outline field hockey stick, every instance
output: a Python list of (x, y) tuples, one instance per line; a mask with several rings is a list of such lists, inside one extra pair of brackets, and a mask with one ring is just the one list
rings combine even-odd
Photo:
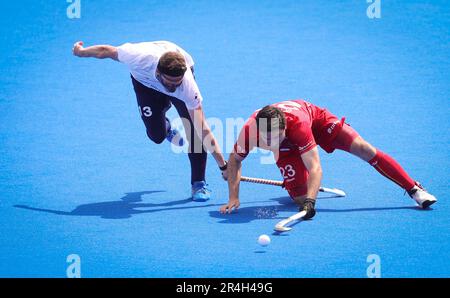
[[(283, 186), (283, 182), (281, 181), (272, 180), (259, 178), (255, 178), (242, 176), (241, 181), (253, 183), (264, 184), (278, 186)], [(333, 194), (339, 197), (343, 197), (347, 194), (342, 190), (335, 188), (320, 187), (319, 190), (321, 192)]]
[(284, 232), (288, 231), (292, 229), (291, 227), (287, 227), (285, 226), (293, 222), (301, 219), (306, 215), (306, 211), (301, 211), (281, 221), (276, 224), (274, 230), (278, 232)]

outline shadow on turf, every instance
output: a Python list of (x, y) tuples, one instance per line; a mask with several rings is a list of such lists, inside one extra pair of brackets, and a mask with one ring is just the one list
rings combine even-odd
[[(119, 200), (85, 204), (78, 206), (71, 211), (65, 211), (31, 207), (24, 205), (13, 205), (17, 208), (29, 210), (69, 216), (98, 216), (105, 219), (124, 219), (132, 217), (133, 215), (151, 213), (172, 210), (178, 210), (221, 206), (223, 204), (209, 204), (201, 203), (200, 205), (179, 207), (187, 203), (192, 203), (192, 199), (188, 198), (181, 200), (170, 201), (163, 203), (143, 203), (142, 196), (150, 194), (159, 193), (165, 191), (143, 191), (127, 193)], [(282, 219), (286, 216), (279, 216), (278, 213), (286, 211), (291, 212), (297, 212), (296, 206), (289, 197), (278, 197), (265, 202), (279, 202), (274, 205), (267, 205), (244, 207), (242, 205), (247, 204), (254, 204), (259, 202), (249, 202), (241, 203), (241, 208), (236, 212), (226, 215), (222, 214), (218, 211), (209, 211), (209, 216), (220, 219), (219, 223), (230, 223), (234, 224), (250, 222), (254, 220), (265, 219)], [(417, 209), (416, 207), (387, 207), (383, 208), (366, 208), (344, 209), (317, 209), (318, 212), (334, 212), (338, 213), (343, 212), (380, 211), (388, 210)], [(329, 199), (334, 197), (322, 197), (319, 199)], [(149, 208), (143, 210), (140, 208)]]
[[(116, 201), (110, 201), (86, 204), (78, 206), (73, 210), (69, 212), (65, 211), (46, 209), (38, 208), (22, 205), (14, 205), (14, 207), (24, 209), (61, 215), (72, 216), (98, 216), (105, 219), (123, 219), (132, 217), (133, 215), (178, 209), (205, 208), (203, 207), (216, 206), (213, 204), (204, 204), (195, 206), (181, 207), (173, 207), (193, 202), (191, 198), (184, 199), (155, 204), (153, 203), (143, 203), (142, 195), (158, 193), (165, 191), (143, 191), (141, 192), (134, 192), (128, 193), (123, 197)], [(152, 208), (145, 210), (138, 210), (141, 208)]]
[[(272, 198), (271, 200), (280, 203), (275, 205), (254, 206), (248, 207), (242, 207), (230, 214), (224, 215), (217, 211), (210, 211), (209, 213), (211, 217), (222, 219), (218, 223), (231, 224), (247, 223), (255, 220), (266, 219), (283, 219), (287, 216), (280, 216), (278, 212), (291, 212), (293, 213), (298, 212), (297, 207), (289, 197)], [(334, 213), (361, 212), (376, 211), (399, 210), (407, 210), (428, 211), (412, 206), (404, 206), (402, 207), (385, 207), (363, 208), (341, 209), (332, 209), (318, 208), (316, 209), (318, 213), (323, 213), (327, 212)], [(321, 197), (320, 200), (325, 199), (335, 198), (334, 196), (332, 197)], [(291, 226), (298, 224), (300, 222), (295, 222)], [(276, 233), (280, 235), (285, 235), (282, 233)], [(432, 210), (431, 208), (427, 210)]]

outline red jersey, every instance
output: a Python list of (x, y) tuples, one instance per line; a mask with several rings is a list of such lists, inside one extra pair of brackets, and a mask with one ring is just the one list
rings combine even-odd
[[(270, 105), (280, 109), (284, 113), (286, 120), (286, 139), (280, 144), (280, 148), (293, 146), (297, 147), (300, 155), (314, 148), (319, 144), (323, 147), (327, 143), (337, 134), (339, 125), (343, 123), (344, 119), (340, 120), (325, 109), (321, 108), (303, 100), (289, 100)], [(241, 131), (234, 147), (235, 153), (245, 158), (253, 148), (258, 147), (259, 139), (256, 123), (256, 116), (260, 110), (256, 110), (247, 121)]]

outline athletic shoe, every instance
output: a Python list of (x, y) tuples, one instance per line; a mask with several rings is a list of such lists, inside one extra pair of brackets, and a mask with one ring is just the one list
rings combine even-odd
[(416, 182), (416, 185), (409, 191), (408, 192), (409, 195), (421, 208), (426, 209), (437, 201), (437, 199), (432, 195), (427, 192), (420, 184), (420, 183)]
[(206, 201), (210, 199), (210, 196), (211, 190), (210, 190), (206, 187), (207, 185), (205, 181), (195, 181), (192, 186), (192, 200), (195, 201), (202, 202)]
[(168, 129), (167, 133), (166, 140), (175, 145), (180, 147), (184, 145), (184, 140), (180, 132), (176, 129), (172, 129), (170, 123), (168, 119), (166, 118)]

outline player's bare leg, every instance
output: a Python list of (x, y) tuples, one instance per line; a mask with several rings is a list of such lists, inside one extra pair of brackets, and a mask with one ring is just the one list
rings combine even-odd
[(374, 158), (377, 152), (376, 148), (362, 138), (362, 137), (358, 136), (352, 143), (350, 147), (350, 153), (358, 157), (367, 162)]

